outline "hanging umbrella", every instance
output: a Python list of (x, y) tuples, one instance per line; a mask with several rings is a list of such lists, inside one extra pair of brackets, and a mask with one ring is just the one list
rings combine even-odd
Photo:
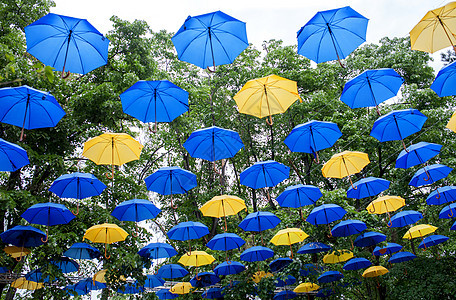
[(388, 216), (389, 220), (388, 224), (387, 222), (388, 227), (391, 227), (391, 221), (390, 212), (391, 212), (395, 211), (404, 206), (405, 206), (405, 199), (399, 196), (391, 196), (387, 195), (378, 198), (372, 201), (366, 208), (366, 209), (369, 213), (370, 214), (382, 214), (386, 213)]
[(305, 264), (303, 267), (299, 272), (301, 276), (305, 276), (306, 277), (312, 275), (316, 275), (321, 271), (323, 270), (323, 267), (319, 267), (313, 264)]
[(92, 138), (85, 142), (82, 155), (91, 160), (98, 165), (112, 165), (112, 176), (105, 175), (110, 179), (113, 179), (114, 173), (114, 165), (119, 166), (131, 161), (139, 159), (140, 154), (143, 147), (140, 143), (127, 134), (123, 133), (111, 133), (107, 132), (99, 136)]
[(336, 237), (345, 237), (356, 234), (360, 233), (366, 229), (367, 225), (363, 222), (362, 221), (349, 219), (349, 220), (342, 221), (333, 227), (331, 231), (331, 234)]
[(273, 299), (276, 300), (281, 300), (292, 299), (298, 297), (298, 296), (295, 292), (286, 290), (283, 290), (276, 294), (275, 295)]
[(114, 242), (124, 241), (128, 235), (128, 233), (117, 225), (115, 224), (104, 223), (104, 224), (95, 225), (89, 228), (84, 234), (83, 239), (87, 239), (95, 243), (105, 243), (105, 258), (107, 259), (111, 258), (106, 255), (106, 250), (107, 244), (116, 243)]
[(401, 250), (402, 250), (403, 246), (400, 245), (395, 243), (386, 243), (388, 244), (384, 247), (375, 247), (373, 254), (375, 256), (380, 256), (392, 254)]
[(18, 87), (9, 87), (0, 89), (0, 122), (20, 127), (22, 128), (21, 132), (20, 141), (22, 141), (24, 133), (24, 129), (31, 130), (31, 129), (55, 127), (62, 117), (66, 114), (54, 97), (48, 92), (44, 92), (25, 85)]
[(45, 244), (48, 240), (48, 227), (57, 225), (66, 224), (75, 218), (74, 214), (73, 214), (62, 204), (58, 204), (49, 202), (47, 203), (39, 203), (31, 206), (20, 216), (32, 224), (36, 224), (43, 225), (47, 226), (46, 231), (46, 239), (42, 240)]
[(322, 168), (322, 173), (324, 177), (337, 178), (343, 178), (348, 176), (353, 188), (353, 184), (350, 175), (352, 175), (360, 172), (370, 161), (367, 154), (362, 152), (352, 151), (343, 151), (343, 152), (333, 155), (330, 160), (325, 163)]
[(314, 155), (317, 162), (319, 162), (318, 155), (318, 151), (332, 147), (335, 143), (342, 135), (336, 123), (312, 120), (303, 124), (298, 125), (293, 128), (289, 135), (285, 138), (284, 142), (292, 152), (299, 152), (310, 153)]
[(297, 90), (297, 82), (273, 74), (265, 77), (249, 80), (233, 98), (238, 106), (239, 113), (248, 114), (260, 118), (269, 116), (269, 123), (267, 119), (266, 122), (272, 127), (272, 115), (276, 114), (283, 113), (297, 100), (302, 101)]
[(282, 270), (294, 261), (290, 258), (277, 258), (270, 263), (269, 266), (271, 272), (274, 273), (278, 272)]
[(69, 273), (76, 272), (78, 271), (80, 267), (78, 263), (71, 259), (66, 257), (61, 257), (55, 260), (51, 260), (50, 263), (56, 266), (65, 274)]
[(390, 181), (380, 178), (372, 177), (368, 177), (360, 180), (354, 183), (352, 188), (351, 186), (347, 191), (347, 197), (350, 198), (361, 199), (363, 198), (375, 196), (389, 188), (390, 184)]
[(366, 278), (375, 277), (377, 277), (385, 274), (389, 272), (388, 269), (385, 268), (381, 266), (371, 266), (363, 272), (362, 276)]
[(194, 222), (191, 221), (187, 222), (182, 222), (177, 225), (173, 227), (167, 232), (168, 238), (174, 240), (185, 241), (189, 240), (189, 250), (191, 254), (191, 247), (190, 240), (194, 239), (198, 239), (208, 234), (209, 234), (209, 230), (207, 226), (199, 222)]
[[(49, 275), (45, 277), (43, 275), (41, 268), (39, 268), (29, 272), (25, 275), (25, 278), (26, 280), (38, 283), (48, 283), (51, 281)], [(56, 279), (52, 280), (55, 281)]]
[(428, 236), (425, 238), (423, 240), (419, 245), (418, 247), (421, 248), (425, 248), (437, 245), (441, 243), (446, 242), (449, 238), (449, 237), (441, 235), (430, 235), (432, 236)]
[(185, 266), (193, 266), (197, 267), (210, 264), (215, 261), (215, 258), (211, 255), (208, 254), (204, 251), (193, 251), (192, 253), (188, 252), (181, 257), (178, 262)]
[(339, 220), (347, 213), (343, 208), (338, 205), (334, 204), (323, 204), (313, 209), (307, 218), (306, 221), (313, 225), (317, 226), (321, 224), (328, 224), (328, 228), (330, 223)]
[(278, 278), (277, 277), (276, 287), (284, 287), (290, 285), (294, 285), (292, 284), (296, 283), (296, 279), (295, 277), (291, 275), (287, 275), (286, 277)]
[(425, 185), (431, 184), (435, 182), (448, 176), (448, 175), (452, 170), (452, 168), (446, 166), (441, 164), (435, 164), (423, 167), (416, 172), (408, 184), (415, 187), (419, 187)]
[[(106, 275), (108, 271), (109, 270), (104, 269), (97, 272), (93, 275), (92, 280), (95, 282), (103, 283), (107, 283), (107, 279)], [(118, 279), (114, 281), (118, 282), (119, 280), (123, 281), (127, 281), (126, 280), (125, 276), (121, 275), (117, 277)], [(116, 271), (111, 270), (110, 269), (111, 274)]]
[(455, 111), (447, 124), (446, 127), (447, 128), (453, 131), (454, 132), (456, 132), (456, 111)]
[(403, 239), (408, 239), (410, 240), (414, 238), (421, 237), (422, 241), (425, 238), (422, 238), (426, 235), (433, 233), (434, 231), (438, 229), (439, 228), (428, 224), (419, 224), (421, 225), (416, 225), (412, 227), (404, 234)]
[(416, 223), (419, 220), (423, 218), (423, 216), (420, 212), (411, 210), (405, 210), (407, 211), (403, 211), (396, 214), (392, 217), (390, 222), (391, 226), (389, 227), (402, 227)]
[(76, 259), (94, 259), (99, 257), (100, 255), (100, 251), (86, 243), (74, 243), (70, 248), (63, 253), (63, 257), (64, 256)]
[(316, 284), (308, 282), (306, 282), (298, 285), (293, 291), (296, 293), (308, 293), (319, 289), (320, 287)]
[(292, 245), (293, 244), (301, 242), (306, 239), (309, 235), (305, 233), (305, 232), (298, 228), (287, 228), (281, 230), (274, 235), (270, 242), (277, 246), (278, 245), (289, 245), (290, 247), (291, 254), (291, 258), (293, 258), (293, 254)]
[(427, 12), (425, 16), (420, 21), (410, 32), (411, 48), (413, 50), (417, 50), (432, 53), (452, 45), (455, 50), (456, 41), (453, 30), (454, 30), (454, 21), (456, 16), (455, 12), (456, 4), (455, 2), (451, 2), (443, 6)]
[(202, 293), (202, 297), (206, 299), (216, 299), (223, 298), (222, 293), (222, 289), (220, 288), (211, 288)]
[(439, 154), (442, 147), (442, 145), (436, 144), (434, 143), (420, 142), (410, 146), (406, 149), (402, 150), (396, 160), (395, 168), (402, 168), (406, 169), (424, 163), (435, 156)]
[(139, 120), (144, 123), (154, 122), (155, 126), (154, 133), (157, 132), (157, 122), (170, 122), (182, 114), (188, 111), (188, 92), (175, 85), (167, 80), (149, 81), (140, 80), (121, 94), (120, 95), (123, 112)]
[(297, 252), (297, 253), (302, 254), (310, 254), (323, 252), (327, 252), (331, 250), (331, 247), (325, 244), (318, 242), (314, 242), (312, 243), (306, 244), (301, 247)]
[[(161, 278), (157, 275), (147, 275), (146, 278), (144, 285), (144, 288), (154, 288), (162, 286), (164, 286), (165, 282), (165, 280)], [(135, 285), (137, 285), (140, 283), (137, 281), (135, 281)]]
[(319, 199), (323, 196), (319, 188), (312, 185), (307, 185), (300, 184), (287, 187), (276, 199), (278, 203), (281, 207), (285, 207), (298, 208), (308, 205), (313, 205)]
[(366, 268), (372, 265), (372, 264), (368, 259), (362, 258), (352, 258), (345, 263), (343, 267), (344, 270), (357, 270), (361, 269)]
[(318, 282), (321, 283), (328, 283), (332, 282), (337, 281), (343, 278), (344, 276), (343, 274), (337, 271), (327, 271), (325, 272), (317, 278)]
[(179, 297), (179, 295), (171, 293), (169, 289), (160, 289), (159, 291), (155, 292), (156, 296), (160, 299), (174, 299), (178, 297)]
[(274, 256), (274, 251), (269, 248), (261, 246), (254, 246), (247, 249), (241, 253), (240, 258), (243, 261), (251, 262), (258, 261), (263, 261)]
[(263, 278), (265, 278), (273, 277), (273, 274), (269, 272), (261, 271), (256, 271), (252, 276), (253, 283), (254, 282), (258, 284)]
[(227, 229), (226, 216), (235, 215), (242, 210), (247, 209), (245, 205), (245, 201), (237, 196), (227, 195), (217, 196), (213, 197), (210, 201), (206, 202), (200, 209), (204, 217), (205, 216), (219, 218), (223, 216), (225, 220), (225, 232)]
[(238, 248), (245, 244), (245, 241), (240, 237), (236, 234), (232, 233), (225, 233), (221, 234), (218, 234), (211, 239), (207, 244), (206, 246), (212, 250), (215, 250), (226, 251)]
[(8, 246), (3, 249), (4, 252), (13, 258), (21, 260), (21, 257), (23, 257), (30, 254), (31, 252), (31, 250), (26, 248), (14, 246)]
[(390, 263), (399, 263), (415, 259), (416, 257), (417, 256), (412, 253), (408, 252), (404, 251), (405, 252), (400, 252), (393, 254), (389, 260), (387, 261)]
[(369, 247), (377, 244), (386, 240), (386, 235), (376, 232), (364, 232), (357, 237), (354, 242), (354, 246), (361, 247)]
[(92, 278), (87, 278), (81, 280), (75, 284), (74, 289), (84, 291), (82, 292), (87, 293), (93, 290), (99, 290), (105, 288), (106, 288), (107, 284), (92, 280)]
[(439, 97), (443, 97), (456, 95), (456, 91), (454, 87), (456, 83), (454, 75), (456, 70), (456, 62), (452, 62), (452, 63), (445, 66), (440, 69), (434, 81), (430, 87)]
[(353, 254), (351, 251), (345, 250), (336, 250), (332, 252), (325, 255), (322, 262), (332, 264), (337, 263), (344, 262), (352, 258), (353, 258)]
[(392, 111), (387, 114), (382, 116), (375, 121), (372, 129), (370, 135), (375, 138), (380, 142), (399, 140), (401, 139), (404, 149), (407, 149), (403, 140), (410, 135), (421, 130), (427, 118), (426, 116), (416, 109), (404, 109), (402, 110), (396, 110)]
[(456, 203), (453, 203), (446, 206), (440, 211), (439, 216), (440, 219), (450, 219), (454, 217), (454, 211), (456, 208)]
[(450, 203), (456, 201), (456, 186), (446, 186), (438, 188), (434, 191), (427, 197), (426, 202), (429, 205), (438, 205)]
[(223, 276), (237, 274), (245, 270), (246, 268), (242, 263), (235, 261), (224, 261), (226, 262), (221, 263), (214, 268), (214, 271), (217, 276)]
[(11, 287), (19, 289), (34, 290), (40, 289), (44, 287), (43, 283), (39, 283), (32, 281), (27, 280), (25, 277), (19, 277), (11, 283)]
[(148, 190), (156, 192), (162, 195), (171, 195), (171, 207), (176, 208), (173, 204), (172, 194), (184, 194), (193, 188), (197, 186), (197, 180), (196, 175), (191, 172), (178, 167), (173, 167), (164, 167), (159, 169), (145, 179), (146, 186)]
[(394, 69), (388, 68), (382, 68), (384, 69), (371, 70), (367, 70), (356, 77), (347, 82), (344, 86), (340, 100), (346, 104), (351, 108), (372, 107), (376, 107), (378, 115), (380, 115), (378, 108), (379, 104), (391, 98), (396, 96), (404, 80)]
[[(136, 231), (137, 229), (137, 222), (149, 219), (154, 219), (162, 211), (154, 205), (151, 201), (143, 199), (131, 199), (133, 200), (128, 200), (121, 203), (115, 207), (111, 214), (120, 221), (131, 221), (136, 222)], [(137, 232), (134, 236), (138, 236)]]
[(220, 11), (210, 13), (196, 16), (188, 16), (184, 23), (172, 38), (172, 41), (176, 49), (179, 60), (186, 61), (204, 69), (214, 65), (214, 71), (216, 66), (226, 64), (231, 64), (240, 53), (249, 45), (247, 39), (245, 23), (234, 18)]
[(177, 251), (170, 245), (165, 243), (150, 243), (139, 250), (138, 253), (140, 256), (145, 257), (152, 259), (169, 258), (173, 256), (177, 255)]
[(304, 25), (297, 33), (298, 45), (297, 53), (302, 55), (312, 60), (317, 63), (325, 62), (337, 59), (342, 67), (341, 59), (346, 57), (365, 41), (368, 19), (358, 13), (350, 7), (346, 6), (341, 8), (317, 12), (318, 13)]
[[(249, 231), (258, 232), (262, 233), (262, 231), (274, 228), (282, 221), (272, 213), (259, 211), (260, 212), (255, 212), (248, 215), (242, 220), (238, 226), (245, 231)], [(262, 243), (264, 246), (263, 237), (261, 233)]]
[[(0, 138), (0, 171), (4, 171), (13, 172), (30, 163), (28, 157), (27, 152), (21, 147), (15, 144), (8, 142), (5, 140)], [(1, 94), (1, 89), (0, 92)]]
[(220, 282), (222, 280), (213, 272), (201, 272), (203, 273), (199, 273), (190, 280), (190, 283), (192, 287), (197, 288), (206, 287), (214, 285)]
[(85, 74), (107, 63), (109, 40), (105, 37), (85, 19), (81, 19), (49, 13), (45, 16), (25, 27), (25, 31), (27, 44), (27, 52), (31, 54), (43, 63), (50, 66), (63, 73), (67, 70), (69, 72)]
[(156, 276), (166, 279), (173, 279), (180, 278), (185, 276), (190, 273), (187, 270), (181, 266), (177, 264), (168, 264), (161, 266), (159, 270), (156, 272)]
[(122, 294), (136, 294), (144, 292), (144, 287), (140, 286), (139, 285), (138, 287), (136, 283), (126, 283), (117, 289), (116, 292)]
[(27, 246), (27, 248), (40, 246), (44, 243), (43, 240), (47, 240), (47, 237), (45, 233), (38, 229), (30, 226), (25, 226), (19, 225), (14, 227), (7, 230), (0, 234), (1, 240), (2, 238), (3, 243), (7, 244), (11, 244), (15, 246), (23, 248)]

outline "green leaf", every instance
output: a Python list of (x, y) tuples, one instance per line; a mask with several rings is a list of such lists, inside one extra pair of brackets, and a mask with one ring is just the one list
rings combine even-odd
[(47, 79), (50, 83), (53, 83), (55, 76), (54, 71), (53, 73), (53, 68), (49, 66), (44, 67), (45, 75)]

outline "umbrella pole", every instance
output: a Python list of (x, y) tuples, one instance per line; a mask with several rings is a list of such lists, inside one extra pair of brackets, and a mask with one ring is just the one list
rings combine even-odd
[(71, 211), (74, 216), (77, 216), (79, 213), (79, 202), (77, 202), (77, 208), (76, 213), (75, 213)]
[(437, 18), (445, 33), (450, 42), (451, 46), (452, 46), (454, 51), (456, 52), (456, 47), (453, 43), (448, 33), (444, 24), (438, 15), (437, 17), (436, 15), (436, 19)]
[(389, 227), (393, 226), (392, 225), (391, 216), (390, 218), (390, 214), (387, 210), (387, 215), (389, 219), (389, 223), (388, 221), (387, 225)]
[(191, 255), (191, 244), (190, 239), (188, 240), (189, 246), (189, 255)]
[(410, 151), (408, 151), (404, 141), (403, 140), (402, 138), (401, 140), (402, 144), (405, 151), (408, 153)]
[(351, 178), (350, 174), (347, 167), (345, 160), (342, 155), (342, 159), (347, 173), (349, 178), (350, 183), (352, 188), (356, 190), (357, 188), (357, 186), (354, 186), (352, 181)]
[(24, 135), (24, 130), (27, 114), (28, 109), (30, 104), (29, 105), (30, 101), (30, 94), (28, 94), (27, 97), (27, 99), (25, 111), (21, 133), (19, 141), (23, 141)]
[(107, 256), (107, 245), (105, 242), (105, 251), (104, 256), (106, 259), (110, 259), (111, 255)]
[(376, 105), (376, 110), (378, 115), (381, 116), (381, 114), (379, 110), (378, 105)]
[(426, 169), (425, 167), (424, 170), (427, 176), (427, 178), (424, 178), (424, 181), (429, 181), (430, 179), (430, 175)]
[(334, 37), (331, 29), (328, 23), (327, 22), (327, 27), (330, 34), (333, 45), (337, 56), (337, 59), (339, 63), (342, 68), (346, 68), (345, 67), (342, 63), (339, 55), (337, 49), (334, 39)]
[(46, 237), (44, 241), (42, 237), (41, 240), (43, 243), (47, 243), (48, 239), (48, 232), (49, 226), (47, 226), (46, 229)]

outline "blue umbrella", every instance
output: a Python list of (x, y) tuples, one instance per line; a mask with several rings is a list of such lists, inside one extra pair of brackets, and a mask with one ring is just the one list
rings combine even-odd
[(202, 293), (202, 297), (206, 299), (214, 299), (223, 298), (222, 293), (222, 289), (220, 288), (211, 288)]
[(158, 298), (161, 299), (174, 299), (180, 296), (178, 294), (174, 294), (169, 291), (169, 289), (161, 289), (155, 293)]
[[(197, 186), (197, 180), (196, 175), (191, 172), (178, 167), (165, 167), (161, 168), (149, 176), (145, 180), (146, 186), (148, 190), (156, 192), (162, 195), (184, 194), (193, 188)], [(171, 198), (171, 206), (174, 208), (178, 208), (173, 206), (172, 197)]]
[(323, 268), (319, 266), (317, 266), (313, 264), (305, 264), (303, 268), (303, 269), (300, 270), (300, 275), (303, 276), (315, 275), (322, 270), (323, 270)]
[(317, 242), (313, 242), (303, 245), (297, 252), (297, 253), (302, 254), (310, 254), (315, 253), (326, 252), (331, 250), (331, 247), (323, 243)]
[(76, 259), (94, 259), (99, 257), (101, 252), (97, 249), (86, 243), (74, 243), (70, 248), (63, 253), (64, 256)]
[(419, 220), (423, 218), (423, 216), (420, 212), (412, 210), (408, 210), (397, 213), (392, 217), (391, 218), (391, 227), (402, 227), (416, 223)]
[(54, 97), (48, 92), (44, 92), (25, 85), (18, 87), (9, 87), (0, 89), (0, 122), (22, 127), (20, 141), (23, 139), (24, 129), (28, 130), (33, 129), (40, 128), (55, 127), (60, 120), (65, 115), (64, 111)]
[(308, 222), (313, 225), (317, 226), (321, 224), (328, 224), (328, 228), (330, 223), (339, 220), (347, 213), (343, 208), (338, 205), (334, 204), (324, 204), (314, 208), (309, 215), (306, 220)]
[(368, 247), (377, 244), (386, 240), (386, 235), (376, 232), (366, 232), (361, 234), (356, 238), (354, 242), (354, 246), (361, 247)]
[(0, 236), (4, 244), (11, 244), (18, 247), (36, 247), (41, 245), (45, 242), (42, 241), (45, 239), (47, 240), (47, 237), (45, 233), (38, 229), (30, 226), (26, 226), (18, 225), (1, 233)]
[(27, 152), (21, 147), (15, 144), (6, 141), (0, 138), (0, 171), (6, 171), (13, 172), (30, 163), (28, 157)]
[(372, 265), (372, 264), (368, 259), (364, 258), (352, 258), (344, 264), (343, 269), (346, 270), (357, 270), (361, 269), (366, 268)]
[(82, 291), (85, 293), (87, 293), (93, 290), (99, 290), (107, 287), (105, 283), (101, 283), (97, 281), (95, 281), (91, 278), (87, 278), (81, 280), (74, 285), (74, 291), (75, 289), (78, 293), (79, 294), (78, 290)]
[(336, 237), (345, 237), (356, 234), (360, 233), (366, 229), (367, 225), (363, 222), (362, 221), (349, 219), (349, 220), (342, 221), (336, 225), (335, 225), (331, 231), (331, 234)]
[(189, 222), (182, 222), (175, 226), (170, 229), (167, 233), (168, 237), (173, 240), (185, 241), (188, 240), (189, 242), (189, 251), (191, 251), (191, 247), (190, 240), (194, 239), (198, 239), (208, 234), (209, 234), (209, 230), (207, 226), (199, 222), (187, 221)]
[[(281, 221), (279, 218), (272, 213), (259, 211), (260, 212), (255, 212), (248, 215), (242, 220), (238, 226), (245, 231), (261, 232), (265, 230), (271, 229), (276, 227)], [(263, 238), (261, 234), (262, 243), (264, 244)]]
[(182, 114), (188, 111), (188, 92), (175, 85), (167, 80), (153, 81), (146, 81), (140, 80), (120, 95), (122, 104), (123, 112), (145, 123), (155, 122), (154, 134), (157, 130), (157, 122), (170, 122)]
[(402, 150), (396, 160), (395, 168), (402, 168), (406, 169), (424, 163), (435, 156), (439, 154), (442, 147), (442, 145), (437, 144), (433, 143), (423, 142), (418, 143), (410, 146), (406, 149)]
[(396, 110), (382, 116), (375, 121), (372, 129), (370, 135), (381, 142), (398, 140), (402, 141), (404, 149), (406, 149), (403, 139), (414, 133), (419, 132), (427, 119), (428, 118), (416, 109), (405, 109), (403, 110)]
[(159, 270), (156, 272), (156, 276), (167, 279), (173, 279), (180, 278), (185, 276), (190, 273), (184, 268), (180, 265), (176, 264), (167, 264), (162, 266), (161, 266)]
[(228, 275), (237, 274), (245, 270), (245, 266), (241, 263), (236, 261), (226, 261), (222, 263), (221, 263), (214, 268), (214, 271), (216, 275), (221, 276)]
[(214, 285), (220, 282), (221, 281), (219, 277), (213, 272), (201, 272), (203, 273), (199, 273), (194, 277), (190, 280), (190, 284), (195, 288), (206, 287)]
[(308, 205), (313, 205), (319, 199), (323, 196), (319, 188), (312, 185), (305, 185), (300, 184), (287, 187), (276, 199), (280, 206), (283, 207), (299, 208)]
[(232, 233), (225, 233), (221, 234), (218, 234), (211, 239), (207, 244), (206, 246), (212, 250), (217, 250), (226, 251), (238, 248), (238, 249), (243, 245), (245, 244), (245, 241), (240, 237), (236, 234)]
[(431, 184), (435, 182), (448, 176), (448, 175), (452, 170), (452, 168), (439, 164), (435, 164), (423, 167), (416, 172), (408, 184), (415, 187), (419, 187), (425, 185)]
[(144, 287), (140, 286), (137, 286), (135, 281), (135, 283), (127, 283), (118, 288), (116, 292), (122, 294), (136, 294), (140, 293), (144, 291)]
[(61, 176), (54, 181), (49, 189), (53, 193), (62, 198), (84, 199), (85, 198), (100, 195), (106, 187), (106, 185), (96, 178), (94, 175), (85, 173), (75, 172), (76, 173), (66, 174)]
[(347, 191), (347, 197), (350, 198), (360, 199), (377, 195), (382, 192), (389, 188), (390, 181), (380, 178), (372, 177), (368, 177), (360, 180), (354, 183), (353, 186), (356, 188), (350, 187)]
[(70, 273), (75, 272), (79, 270), (79, 264), (73, 260), (69, 259), (71, 258), (63, 257), (62, 257), (55, 260), (51, 260), (50, 262), (56, 266), (64, 273)]
[(269, 265), (271, 272), (275, 273), (276, 272), (280, 271), (286, 267), (291, 263), (293, 262), (293, 260), (289, 258), (278, 258), (274, 260), (273, 260)]
[(233, 157), (238, 151), (244, 147), (244, 145), (238, 133), (234, 131), (213, 126), (211, 127), (197, 130), (191, 133), (188, 139), (184, 142), (183, 146), (189, 153), (192, 157), (204, 159), (213, 162), (219, 160)]
[[(133, 200), (128, 200), (121, 203), (115, 207), (111, 214), (120, 221), (128, 221), (139, 222), (148, 219), (154, 219), (162, 211), (154, 205), (151, 201), (143, 199), (131, 199)], [(137, 230), (138, 230), (136, 222), (136, 234), (132, 236), (138, 236)]]
[(107, 63), (109, 40), (105, 37), (85, 19), (81, 19), (49, 13), (45, 16), (25, 27), (26, 40), (27, 44), (27, 51), (38, 59), (43, 63), (50, 66), (63, 73), (66, 70), (74, 73), (85, 74)]
[(166, 243), (150, 243), (139, 250), (138, 253), (140, 256), (145, 257), (152, 259), (169, 258), (173, 256), (177, 255), (177, 251), (170, 245)]
[(388, 262), (393, 263), (399, 263), (404, 262), (415, 259), (416, 257), (417, 256), (412, 253), (408, 252), (403, 251), (405, 252), (399, 252), (392, 255)]
[(440, 219), (450, 219), (454, 217), (454, 211), (456, 208), (456, 203), (453, 203), (446, 206), (440, 211), (439, 216)]
[(446, 241), (450, 238), (449, 237), (441, 235), (431, 235), (429, 236), (428, 236), (422, 240), (418, 247), (421, 248), (425, 248), (437, 245)]
[(342, 135), (336, 123), (313, 120), (302, 124), (295, 126), (286, 138), (284, 142), (292, 152), (301, 152), (313, 154), (318, 161), (318, 151), (334, 146), (334, 144)]
[(282, 291), (281, 291), (275, 295), (273, 299), (276, 300), (281, 300), (292, 299), (298, 297), (298, 296), (295, 292), (286, 290)]
[(456, 91), (455, 86), (456, 82), (455, 72), (456, 62), (455, 62), (443, 67), (438, 73), (434, 81), (430, 87), (439, 97), (442, 97), (456, 95)]
[(283, 287), (294, 284), (297, 281), (295, 277), (291, 275), (288, 275), (284, 277), (280, 277), (276, 279), (277, 281), (275, 285), (277, 286), (275, 287)]
[(0, 274), (6, 273), (9, 272), (8, 268), (4, 267), (0, 267)]
[(372, 70), (367, 70), (349, 81), (345, 85), (340, 100), (353, 109), (363, 107), (376, 107), (379, 115), (378, 105), (383, 102), (397, 95), (398, 92), (404, 80), (402, 78), (394, 69), (388, 68)]
[(298, 45), (298, 53), (318, 63), (324, 62), (337, 59), (342, 66), (340, 60), (346, 57), (365, 41), (368, 19), (356, 12), (350, 6), (324, 11), (320, 11), (301, 28), (297, 33)]
[(450, 230), (456, 230), (456, 220), (451, 227)]
[(374, 249), (373, 254), (375, 256), (380, 256), (392, 254), (401, 250), (404, 247), (396, 243), (387, 243), (387, 246), (383, 247), (376, 246)]
[(434, 191), (427, 197), (426, 202), (429, 205), (439, 205), (449, 203), (456, 201), (456, 186), (446, 186), (438, 188)]
[(343, 274), (337, 271), (326, 271), (317, 278), (317, 280), (321, 283), (328, 283), (340, 280), (341, 279), (344, 277)]
[(210, 13), (196, 16), (193, 17), (189, 16), (181, 27), (171, 39), (177, 51), (179, 60), (186, 61), (204, 69), (210, 66), (215, 66), (232, 63), (237, 56), (249, 45), (247, 39), (245, 23), (234, 18), (220, 11)]
[(249, 248), (242, 252), (240, 256), (240, 259), (244, 261), (250, 262), (259, 261), (263, 261), (274, 256), (274, 251), (271, 249), (266, 247), (260, 246), (256, 246)]
[[(28, 272), (25, 276), (26, 280), (36, 282), (41, 282), (46, 283), (50, 282), (50, 278), (49, 275), (45, 277), (44, 278), (42, 272), (41, 268)], [(55, 279), (54, 280), (55, 282)]]
[[(144, 285), (144, 288), (153, 288), (157, 287), (162, 286), (165, 284), (165, 280), (161, 278), (157, 275), (147, 275)], [(136, 281), (136, 286), (138, 283), (138, 281)]]

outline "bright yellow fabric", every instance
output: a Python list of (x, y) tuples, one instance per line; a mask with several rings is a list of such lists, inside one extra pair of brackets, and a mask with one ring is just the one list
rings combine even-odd
[(367, 206), (366, 210), (371, 214), (380, 214), (392, 212), (404, 206), (405, 206), (405, 199), (399, 196), (391, 196), (387, 195), (378, 198), (374, 200)]
[(323, 262), (326, 263), (332, 264), (337, 263), (344, 262), (352, 258), (353, 258), (353, 254), (351, 251), (347, 250), (336, 250), (332, 252), (327, 254), (323, 257)]
[(296, 293), (306, 293), (317, 290), (320, 288), (318, 285), (310, 282), (306, 282), (298, 285), (293, 291)]
[(3, 249), (5, 253), (6, 253), (12, 257), (15, 258), (19, 258), (27, 255), (31, 253), (31, 252), (32, 251), (27, 248), (20, 247), (14, 246), (8, 246)]
[(204, 251), (190, 251), (192, 252), (188, 252), (181, 257), (178, 262), (185, 266), (193, 266), (197, 267), (210, 264), (215, 261), (215, 258), (211, 255), (207, 253)]
[(438, 229), (439, 228), (428, 224), (421, 224), (412, 227), (404, 234), (403, 239), (411, 239), (421, 237), (421, 238), (424, 236), (432, 233)]
[[(102, 283), (107, 283), (105, 278), (107, 270), (103, 269), (105, 270), (98, 271), (97, 274), (96, 272), (92, 278), (94, 282), (95, 281)], [(122, 281), (126, 281), (126, 278), (122, 275), (118, 278)]]
[(269, 272), (266, 273), (265, 271), (258, 271), (253, 274), (252, 279), (255, 283), (258, 283), (262, 280), (260, 279), (271, 277), (273, 276), (273, 274)]
[(446, 128), (447, 128), (453, 131), (454, 132), (456, 132), (456, 111), (455, 111), (449, 121), (447, 125), (446, 124)]
[(127, 232), (117, 225), (115, 224), (103, 223), (105, 224), (96, 225), (89, 228), (84, 234), (83, 239), (87, 239), (95, 243), (101, 243), (110, 244), (115, 242), (124, 241), (128, 234)]
[(204, 216), (216, 217), (219, 218), (225, 216), (234, 215), (241, 211), (241, 210), (246, 209), (245, 201), (240, 198), (236, 196), (226, 195), (217, 196), (213, 197), (210, 201), (206, 202), (200, 209)]
[(27, 280), (26, 279), (25, 277), (20, 277), (11, 283), (11, 287), (19, 289), (34, 290), (40, 289), (43, 288), (43, 283), (39, 283)]
[(305, 233), (305, 232), (298, 228), (288, 228), (281, 230), (269, 241), (275, 245), (289, 245), (301, 242), (306, 239), (309, 235)]
[(170, 289), (170, 293), (182, 295), (187, 294), (190, 292), (193, 287), (192, 286), (190, 283), (191, 282), (181, 282), (176, 284)]
[(324, 177), (337, 178), (343, 178), (350, 175), (355, 174), (361, 171), (364, 167), (370, 163), (370, 161), (367, 154), (362, 152), (354, 151), (343, 151), (343, 152), (333, 155), (330, 160), (325, 163), (322, 168), (322, 173)]
[(363, 272), (362, 276), (366, 278), (373, 277), (375, 277), (383, 275), (389, 272), (385, 267), (381, 266), (371, 266)]

